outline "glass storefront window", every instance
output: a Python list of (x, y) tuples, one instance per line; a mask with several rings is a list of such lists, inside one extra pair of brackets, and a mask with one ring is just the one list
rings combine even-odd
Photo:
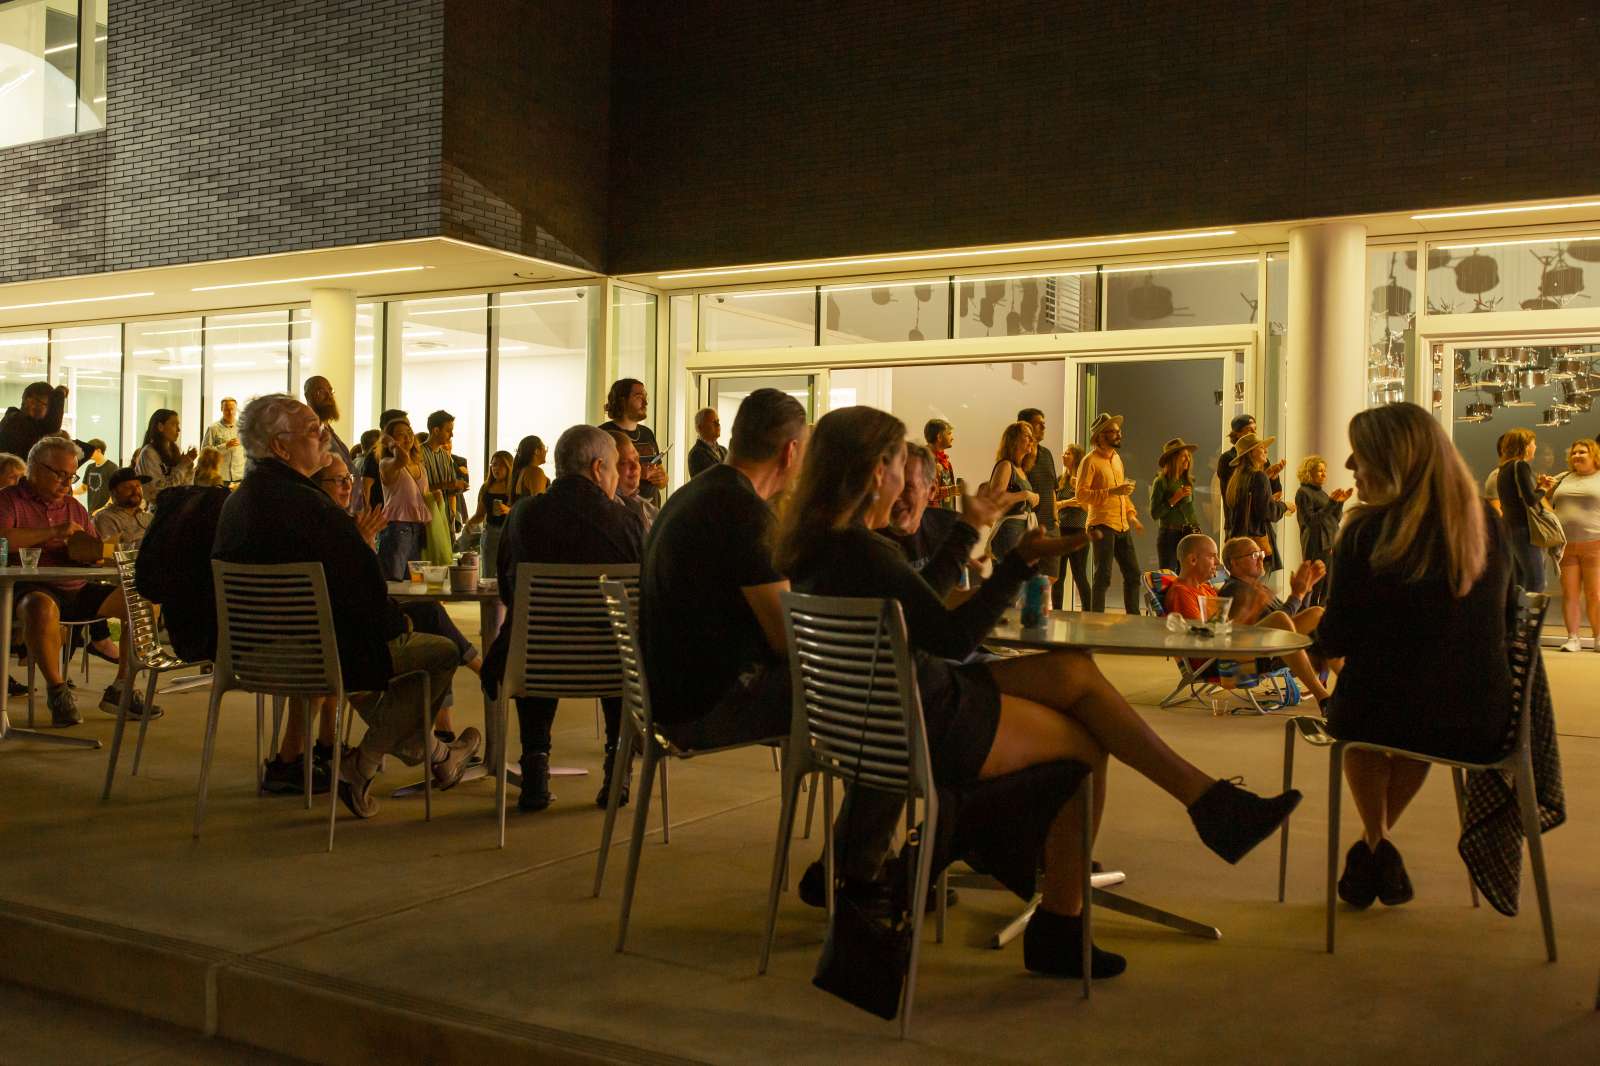
[(28, 383), (48, 379), (47, 370), (49, 347), (48, 333), (43, 330), (0, 334), (0, 411), (20, 404), (22, 394)]
[(822, 287), (821, 294), (824, 317), (822, 343), (826, 345), (934, 339), (948, 339), (950, 295), (948, 277)]
[(204, 386), (203, 425), (196, 427), (196, 433), (219, 419), (221, 400), (233, 398), (241, 410), (254, 397), (289, 390), (289, 311), (281, 310), (205, 317), (203, 330)]
[(104, 124), (105, 104), (106, 0), (17, 0), (0, 4), (0, 147), (101, 128)]
[(69, 389), (61, 428), (77, 440), (97, 439), (105, 442), (107, 457), (116, 462), (123, 462), (120, 399), (122, 368), (121, 327), (115, 323), (91, 326), (56, 329), (50, 333), (50, 381), (52, 385), (64, 385)]
[[(336, 395), (341, 411), (341, 421), (335, 426), (346, 444), (353, 447), (364, 430), (375, 427), (382, 409), (378, 406), (382, 344), (381, 323), (381, 304), (359, 303), (356, 307), (355, 356), (353, 391), (350, 396)], [(293, 311), (290, 324), (291, 347), (294, 357), (295, 374), (290, 384), (290, 392), (302, 397), (304, 381), (311, 375), (311, 319), (309, 308), (300, 308)]]
[(590, 309), (599, 291), (589, 286), (575, 288), (501, 293), (493, 297), (498, 365), (496, 388), (496, 449), (514, 452), (524, 436), (537, 435), (552, 454), (557, 438), (569, 427), (587, 422), (585, 400), (587, 384)]
[(642, 381), (651, 395), (653, 405), (657, 402), (655, 377), (656, 365), (656, 295), (616, 286), (612, 291), (612, 330), (611, 337), (616, 371), (613, 379), (632, 378)]
[(124, 461), (129, 461), (142, 445), (152, 413), (166, 408), (178, 412), (181, 421), (180, 446), (183, 450), (196, 445), (205, 426), (201, 404), (201, 383), (204, 348), (203, 321), (198, 317), (129, 323), (126, 327), (123, 402)]
[(1247, 259), (1238, 259), (1103, 267), (1106, 284), (1106, 328), (1110, 330), (1167, 327), (1246, 324), (1256, 320), (1258, 259), (1253, 256)]
[(1014, 274), (955, 278), (958, 303), (955, 318), (957, 339), (1095, 331), (1097, 329), (1097, 273), (1096, 269), (1060, 273)]
[(1367, 256), (1368, 308), (1367, 366), (1368, 406), (1375, 406), (1405, 400), (1407, 369), (1415, 352), (1416, 338), (1416, 254), (1414, 250), (1369, 249)]
[(1285, 384), (1287, 364), (1288, 279), (1289, 275), (1288, 252), (1276, 252), (1267, 256), (1267, 286), (1266, 349), (1264, 355), (1264, 378), (1265, 410), (1258, 420), (1259, 428), (1268, 435), (1280, 435), (1285, 422), (1287, 395)]
[(700, 317), (699, 346), (702, 351), (721, 351), (815, 346), (816, 342), (816, 288), (808, 286), (803, 288), (704, 294), (699, 297)]
[(388, 303), (390, 344), (398, 344), (399, 407), (407, 411), (415, 432), (424, 434), (430, 413), (443, 409), (455, 417), (453, 453), (467, 459), (471, 494), (478, 488), (486, 455), (486, 416), (488, 296), (481, 294)]
[(1428, 312), (1434, 314), (1467, 313), (1495, 311), (1540, 310), (1594, 306), (1592, 296), (1586, 289), (1585, 270), (1600, 262), (1600, 234), (1559, 237), (1430, 245), (1428, 250), (1430, 274)]

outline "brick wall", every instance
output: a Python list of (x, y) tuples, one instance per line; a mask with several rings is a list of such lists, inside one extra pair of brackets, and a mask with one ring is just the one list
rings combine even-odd
[(443, 233), (456, 237), (592, 269), (601, 269), (605, 259), (612, 20), (610, 0), (446, 0), (443, 172)]
[(443, 0), (232, 0), (112, 0), (109, 14), (107, 127), (102, 131), (0, 150), (0, 283), (438, 234), (443, 82)]
[(1098, 0), (960, 0), (915, 5), (863, 0), (678, 0), (619, 8), (614, 65), (609, 263), (613, 272), (1238, 223), (1598, 192), (1600, 132), (1592, 111), (1600, 96), (1600, 22), (1589, 3), (1532, 8), (1475, 0), (1447, 5), (1388, 0), (1107, 4)]

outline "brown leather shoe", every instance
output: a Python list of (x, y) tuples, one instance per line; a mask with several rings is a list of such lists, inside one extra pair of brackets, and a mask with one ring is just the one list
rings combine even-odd
[(482, 734), (476, 727), (467, 727), (449, 744), (446, 758), (432, 764), (434, 788), (443, 791), (451, 788), (459, 782), (469, 762), (478, 752), (482, 744)]

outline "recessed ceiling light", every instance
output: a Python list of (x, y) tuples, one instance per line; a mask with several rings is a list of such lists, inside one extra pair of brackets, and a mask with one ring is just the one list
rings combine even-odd
[(1600, 200), (1562, 203), (1479, 209), (1468, 209), (1423, 213), (1410, 216), (1411, 220), (1427, 220), (1536, 212), (1569, 209), (1600, 208)]
[(1172, 263), (1135, 265), (1103, 268), (1103, 272), (1107, 274), (1132, 273), (1141, 273), (1154, 271), (1249, 264), (1254, 265), (1257, 261), (1254, 257), (1220, 260), (1176, 262)]
[(432, 269), (425, 265), (412, 266), (296, 277), (195, 287), (191, 288), (191, 292), (203, 292), (268, 286), (390, 274)]
[(816, 269), (826, 269), (855, 266), (874, 266), (896, 263), (989, 256), (1004, 256), (1047, 251), (1056, 251), (1232, 236), (1237, 232), (1233, 228), (1149, 236), (1062, 242), (967, 251), (905, 254), (812, 261), (788, 264), (666, 273), (657, 275), (660, 280), (678, 280)]
[(103, 296), (66, 299), (4, 306), (0, 306), (0, 312), (79, 304), (151, 297), (156, 294), (147, 291)]
[(1463, 250), (1493, 247), (1516, 246), (1535, 244), (1558, 244), (1600, 240), (1600, 235), (1570, 235), (1566, 236), (1549, 236), (1518, 240), (1490, 241), (1444, 244), (1430, 246), (1444, 250)]

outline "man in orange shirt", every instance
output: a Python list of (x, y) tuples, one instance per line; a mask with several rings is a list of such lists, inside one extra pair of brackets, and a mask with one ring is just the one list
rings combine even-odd
[(1110, 585), (1112, 558), (1116, 560), (1123, 579), (1123, 605), (1125, 613), (1138, 613), (1140, 572), (1132, 534), (1143, 529), (1131, 498), (1136, 484), (1125, 478), (1123, 463), (1117, 451), (1122, 441), (1123, 416), (1101, 413), (1090, 426), (1091, 451), (1084, 459), (1079, 470), (1076, 497), (1087, 509), (1086, 527), (1091, 531), (1099, 527), (1102, 535), (1092, 546), (1093, 572), (1089, 610), (1103, 613), (1106, 592)]

